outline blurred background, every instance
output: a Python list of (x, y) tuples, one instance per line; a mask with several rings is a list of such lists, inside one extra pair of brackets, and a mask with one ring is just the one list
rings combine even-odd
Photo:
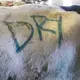
[(53, 5), (63, 6), (67, 6), (76, 5), (80, 5), (80, 0), (0, 0), (0, 2), (3, 1), (7, 1), (20, 2), (25, 1), (23, 2), (30, 3), (38, 3), (42, 4), (44, 2), (48, 3), (50, 5), (55, 4)]

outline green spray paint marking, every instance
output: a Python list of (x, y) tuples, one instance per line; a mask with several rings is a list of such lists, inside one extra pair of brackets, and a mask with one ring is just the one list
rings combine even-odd
[[(56, 35), (56, 31), (50, 29), (46, 29), (42, 27), (46, 24), (46, 22), (51, 21), (59, 22), (58, 23), (58, 47), (60, 48), (62, 41), (63, 38), (62, 33), (62, 18), (60, 15), (59, 20), (49, 19), (45, 16), (37, 15), (32, 15), (31, 17), (35, 23), (38, 30), (38, 33), (40, 41), (43, 40), (42, 34), (42, 30), (43, 31), (49, 32)], [(26, 25), (26, 26), (30, 31), (31, 29), (31, 33), (27, 40), (20, 46), (15, 35), (16, 35), (12, 27), (14, 25), (11, 25), (15, 23), (13, 22), (4, 22), (8, 27), (8, 28), (12, 35), (12, 37), (16, 46), (16, 51), (17, 53), (24, 49), (25, 47), (29, 42), (32, 38), (34, 34), (34, 29), (33, 27), (30, 23), (26, 22), (21, 21), (23, 22), (19, 21), (19, 23), (17, 20), (17, 24), (18, 26), (21, 25), (21, 26)], [(40, 20), (41, 18), (42, 22), (39, 21), (38, 23), (39, 18)], [(38, 20), (37, 21), (37, 19), (38, 19)], [(42, 21), (42, 19), (43, 19), (43, 20)]]
[(13, 22), (5, 22), (5, 23), (8, 27), (8, 28), (12, 35), (12, 37), (16, 46), (16, 52), (19, 52), (25, 48), (25, 47), (29, 42), (32, 38), (34, 33), (34, 29), (33, 29), (32, 25), (27, 22), (17, 22), (17, 24), (26, 25), (27, 28), (30, 29), (31, 29), (31, 33), (28, 39), (20, 46), (15, 36), (15, 34), (13, 30), (12, 25)]
[[(58, 36), (59, 34), (58, 41), (58, 45), (59, 43), (58, 47), (60, 48), (62, 39), (62, 17), (60, 15), (59, 20), (51, 19), (49, 19), (45, 16), (38, 15), (34, 15), (32, 16), (31, 16), (37, 27), (39, 36), (39, 39), (42, 40), (42, 35), (41, 30), (45, 31), (50, 32), (53, 34), (56, 34), (56, 31), (48, 29), (44, 29), (43, 27), (46, 22), (49, 21), (54, 21), (58, 22)], [(40, 18), (44, 18), (43, 22), (39, 24), (37, 20), (37, 17), (39, 19)]]
[(58, 47), (60, 48), (63, 38), (62, 33), (62, 17), (60, 15), (58, 22), (58, 32), (59, 35), (58, 38), (59, 36), (58, 41), (59, 46)]

